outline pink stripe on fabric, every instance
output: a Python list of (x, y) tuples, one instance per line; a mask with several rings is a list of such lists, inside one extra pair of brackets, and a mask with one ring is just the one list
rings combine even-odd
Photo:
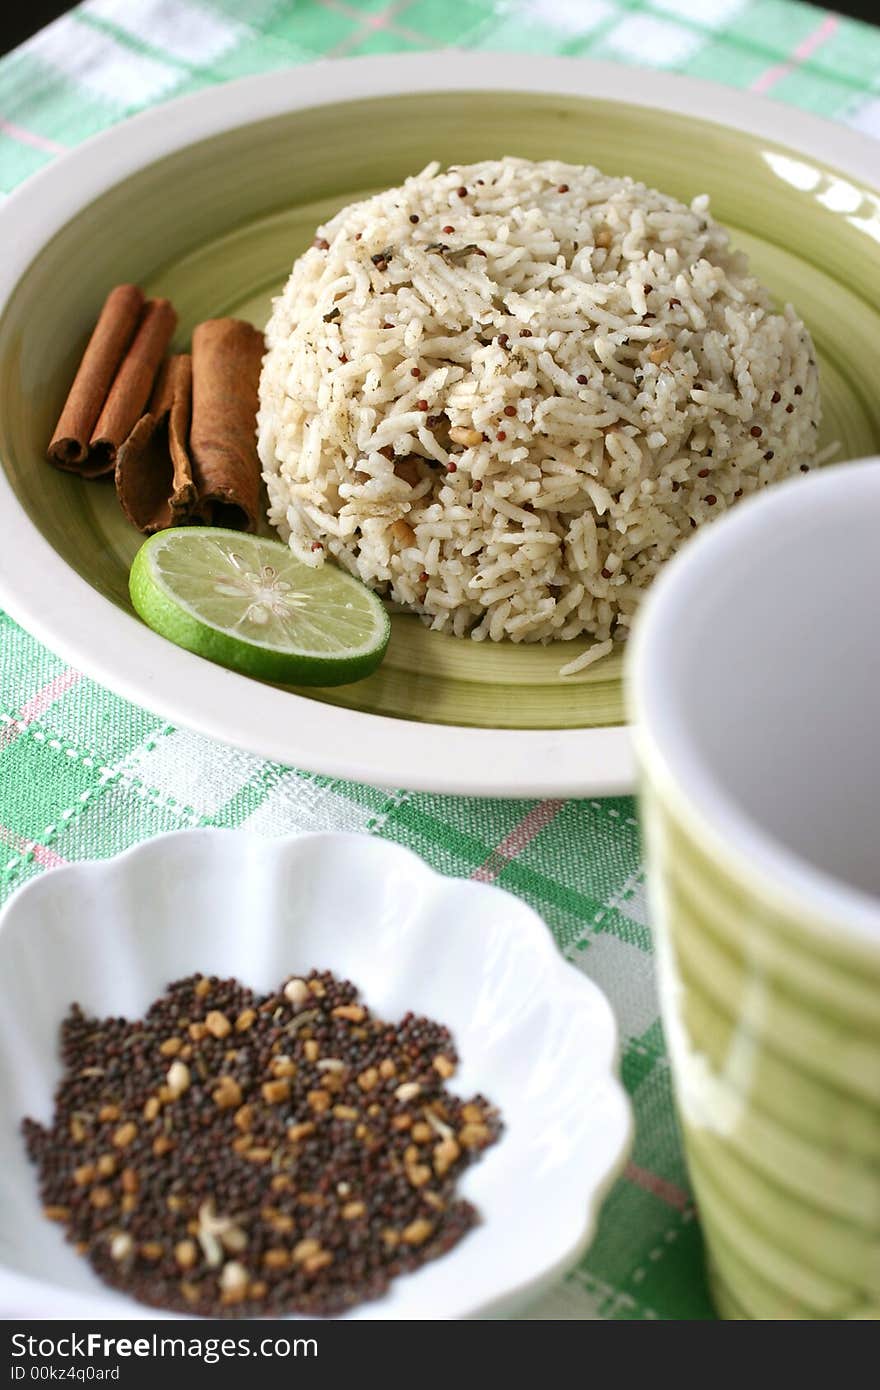
[(63, 694), (77, 683), (81, 678), (81, 673), (72, 668), (67, 668), (56, 677), (39, 690), (21, 707), (19, 717), (24, 723), (30, 723), (41, 715)]
[(806, 62), (816, 50), (831, 38), (839, 26), (839, 17), (827, 14), (821, 24), (801, 41), (792, 51), (789, 59), (773, 66), (758, 76), (751, 86), (752, 91), (761, 94), (766, 93), (800, 64)]
[(532, 808), (496, 847), (480, 867), (471, 876), (473, 880), (483, 882), (492, 882), (502, 871), (506, 865), (518, 855), (535, 837), (544, 828), (554, 819), (564, 804), (563, 800), (546, 800)]
[(688, 1209), (693, 1204), (687, 1193), (659, 1175), (641, 1167), (630, 1161), (624, 1171), (624, 1176), (628, 1181), (659, 1198), (668, 1205), (682, 1212)]
[(5, 724), (0, 729), (0, 749), (14, 741), (26, 726), (38, 718), (63, 694), (81, 679), (81, 673), (71, 668), (67, 668), (40, 689), (20, 708), (18, 716), (14, 722)]
[(28, 839), (5, 827), (0, 826), (0, 843), (4, 844), (20, 853), (32, 853), (35, 860), (42, 868), (53, 868), (62, 866), (68, 862), (49, 847), (43, 844)]
[(0, 132), (4, 133), (21, 143), (51, 154), (66, 153), (67, 146), (18, 125), (0, 117)]
[(36, 862), (46, 869), (60, 867), (69, 862), (49, 847), (32, 841), (24, 840), (22, 844), (23, 849), (31, 851)]

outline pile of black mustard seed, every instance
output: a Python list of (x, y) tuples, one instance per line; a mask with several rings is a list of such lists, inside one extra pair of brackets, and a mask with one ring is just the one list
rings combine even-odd
[(370, 1015), (351, 983), (317, 971), (259, 997), (235, 980), (195, 975), (172, 984), (141, 1021), (89, 1018), (74, 1004), (60, 1031), (65, 1075), (57, 1089), (53, 1121), (48, 1129), (28, 1118), (23, 1125), (29, 1155), (38, 1169), (44, 1214), (65, 1225), (67, 1235), (103, 1280), (150, 1305), (205, 1316), (335, 1315), (384, 1292), (393, 1278), (449, 1251), (478, 1220), (474, 1206), (455, 1195), (456, 1179), (501, 1133), (500, 1115), (481, 1095), (466, 1102), (444, 1088), (458, 1057), (446, 1027), (409, 1013), (396, 1025)]

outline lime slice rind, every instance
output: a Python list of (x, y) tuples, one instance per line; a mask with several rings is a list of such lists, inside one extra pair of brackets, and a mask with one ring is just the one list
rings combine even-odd
[(260, 678), (291, 684), (345, 684), (371, 673), (383, 658), (390, 633), (390, 620), (380, 600), (357, 579), (328, 562), (317, 568), (306, 566), (278, 541), (215, 528), (191, 527), (163, 530), (143, 544), (131, 568), (130, 591), (135, 609), (152, 628), (175, 643), (219, 663)]

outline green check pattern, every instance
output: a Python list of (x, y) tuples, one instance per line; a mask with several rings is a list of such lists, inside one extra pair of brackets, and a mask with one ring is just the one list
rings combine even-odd
[[(605, 989), (620, 1021), (622, 1074), (635, 1109), (637, 1129), (632, 1159), (607, 1201), (595, 1241), (581, 1265), (531, 1312), (537, 1318), (710, 1318), (701, 1245), (672, 1106), (668, 1065), (658, 1017), (637, 823), (632, 800), (547, 802), (466, 800), (351, 784), (268, 763), (161, 721), (82, 677), (0, 613), (0, 900), (35, 875), (67, 861), (111, 856), (152, 835), (187, 826), (240, 826), (265, 836), (344, 828), (406, 844), (443, 873), (492, 881), (527, 900), (547, 921), (565, 955)], [(880, 136), (880, 31), (792, 0), (394, 0), (89, 0), (0, 61), (0, 197), (72, 145), (140, 109), (213, 83), (331, 56), (458, 47), (586, 55), (708, 77), (796, 104)]]

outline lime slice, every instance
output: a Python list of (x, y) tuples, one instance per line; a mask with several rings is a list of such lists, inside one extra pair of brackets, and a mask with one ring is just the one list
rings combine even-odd
[(239, 532), (209, 527), (180, 527), (158, 532), (142, 545), (133, 562), (128, 585), (135, 610), (151, 628), (174, 643), (208, 659), (259, 679), (298, 685), (342, 685), (361, 679), (376, 669), (385, 654), (390, 634), (390, 620), (379, 598), (356, 579), (330, 563), (313, 569), (295, 558), (283, 543)]

